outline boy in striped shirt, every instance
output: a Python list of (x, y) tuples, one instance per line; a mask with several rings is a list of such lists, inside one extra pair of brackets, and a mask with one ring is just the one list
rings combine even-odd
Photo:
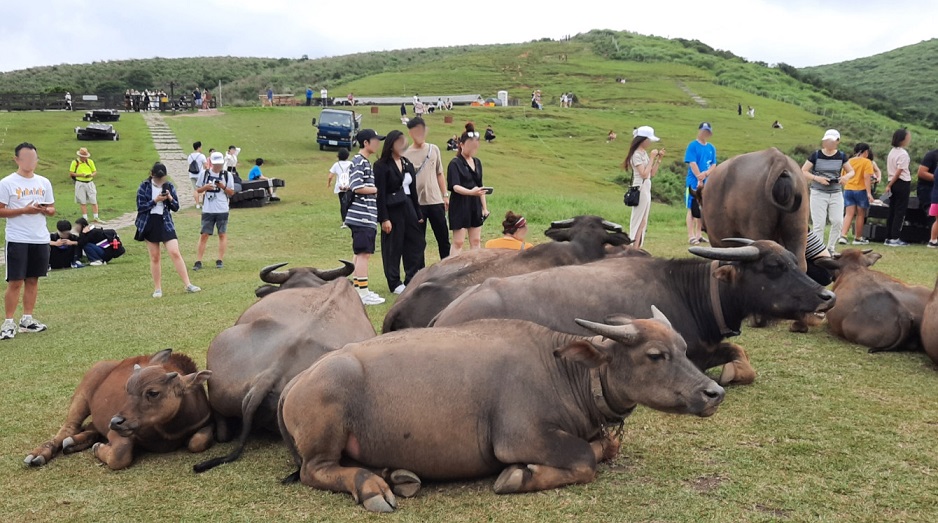
[(353, 194), (353, 199), (346, 216), (345, 223), (351, 231), (353, 247), (355, 269), (353, 275), (353, 284), (365, 305), (378, 305), (386, 301), (368, 288), (368, 263), (371, 255), (375, 253), (377, 218), (377, 190), (371, 164), (367, 158), (376, 153), (385, 137), (377, 134), (373, 129), (362, 129), (356, 137), (361, 151), (353, 158), (350, 170), (350, 182), (349, 189)]

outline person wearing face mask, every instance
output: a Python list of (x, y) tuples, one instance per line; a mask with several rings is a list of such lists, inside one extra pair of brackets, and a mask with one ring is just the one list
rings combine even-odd
[(475, 129), (471, 122), (466, 124), (466, 130), (458, 140), (458, 155), (450, 161), (447, 171), (448, 188), (451, 192), (449, 212), (450, 228), (453, 232), (451, 256), (455, 256), (462, 252), (467, 234), (469, 236), (470, 250), (481, 248), (481, 229), (484, 221), (489, 215), (486, 199), (487, 190), (483, 186), (482, 162), (474, 156), (478, 150), (481, 135)]
[[(408, 143), (402, 131), (392, 130), (387, 136), (384, 142), (381, 156), (374, 165), (375, 184), (377, 188), (377, 200), (378, 222), (381, 226), (381, 250), (384, 269), (389, 288), (395, 294), (401, 294), (414, 276), (424, 265), (424, 254), (426, 246), (425, 235), (422, 224), (424, 220), (418, 197), (415, 166), (403, 154)], [(403, 281), (400, 276), (400, 270), (402, 259), (405, 273)]]

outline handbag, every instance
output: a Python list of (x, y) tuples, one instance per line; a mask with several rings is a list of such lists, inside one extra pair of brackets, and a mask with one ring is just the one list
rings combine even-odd
[(624, 203), (626, 206), (633, 207), (638, 206), (640, 199), (640, 186), (631, 186), (624, 196)]

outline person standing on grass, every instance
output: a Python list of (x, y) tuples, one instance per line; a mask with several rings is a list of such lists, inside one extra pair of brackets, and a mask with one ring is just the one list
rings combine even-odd
[(322, 104), (323, 107), (327, 107), (329, 105), (327, 97), (328, 97), (328, 90), (324, 87), (323, 87), (320, 92), (321, 96)]
[[(5, 320), (0, 328), (0, 340), (14, 338), (17, 332), (30, 333), (45, 331), (48, 327), (32, 317), (37, 300), (39, 278), (46, 276), (49, 268), (49, 233), (46, 223), (46, 217), (55, 215), (54, 199), (52, 186), (48, 179), (35, 173), (39, 161), (35, 145), (25, 142), (16, 146), (14, 159), (18, 167), (17, 171), (0, 180), (0, 217), (5, 218), (6, 260)], [(14, 316), (22, 294), (23, 314), (18, 325), (14, 321)]]
[(699, 204), (691, 192), (705, 182), (717, 164), (716, 149), (709, 141), (712, 136), (712, 127), (710, 123), (704, 122), (698, 126), (697, 138), (688, 145), (685, 154), (684, 161), (688, 166), (685, 185), (686, 223), (689, 241), (689, 245), (695, 245), (708, 241), (702, 237), (701, 214)]
[(313, 95), (313, 91), (311, 87), (307, 87), (306, 94), (306, 106), (311, 106), (312, 104)]
[(272, 87), (268, 87), (266, 93), (268, 105), (273, 108), (273, 92)]
[(844, 184), (844, 201), (846, 208), (846, 213), (838, 244), (847, 245), (847, 235), (855, 219), (854, 238), (853, 245), (865, 245), (870, 243), (863, 235), (865, 217), (870, 205), (874, 200), (871, 179), (880, 175), (878, 167), (873, 162), (874, 157), (870, 146), (865, 143), (858, 143), (855, 147), (853, 158), (848, 161), (856, 174)]
[(200, 140), (193, 143), (193, 152), (187, 157), (188, 173), (192, 186), (193, 194), (196, 204), (196, 209), (200, 209), (202, 202), (202, 194), (197, 191), (198, 187), (198, 181), (205, 169), (207, 161), (206, 157), (202, 152), (202, 144)]
[[(378, 190), (376, 200), (382, 241), (381, 252), (385, 275), (391, 292), (400, 296), (418, 271), (424, 267), (425, 261), (424, 257), (426, 246), (424, 221), (419, 202), (416, 180), (417, 174), (414, 165), (403, 154), (407, 146), (406, 136), (400, 131), (393, 129), (386, 138), (380, 158), (374, 165), (375, 184)], [(405, 276), (401, 281), (400, 269), (403, 260)]]
[(201, 231), (197, 249), (197, 259), (192, 270), (199, 271), (202, 267), (202, 261), (209, 236), (217, 229), (219, 242), (218, 255), (215, 266), (218, 270), (224, 268), (223, 261), (227, 247), (227, 229), (229, 218), (229, 197), (234, 194), (232, 174), (223, 171), (224, 157), (220, 152), (213, 152), (210, 157), (211, 169), (204, 172), (198, 183), (199, 187), (197, 191), (205, 195), (205, 199), (202, 210)]
[(450, 228), (453, 232), (451, 251), (450, 256), (458, 255), (462, 250), (468, 232), (470, 250), (480, 249), (481, 245), (481, 228), (489, 213), (486, 200), (486, 192), (483, 186), (482, 162), (475, 155), (480, 145), (480, 133), (475, 130), (474, 126), (471, 122), (466, 124), (466, 130), (459, 138), (457, 156), (450, 161), (447, 170), (448, 189), (452, 193), (449, 210)]
[(350, 92), (347, 97), (348, 102), (350, 106), (354, 107), (355, 105), (355, 99), (354, 94)]
[(96, 187), (94, 180), (96, 174), (96, 167), (94, 163), (90, 158), (90, 153), (87, 148), (82, 147), (76, 153), (77, 159), (72, 161), (69, 168), (69, 175), (75, 183), (75, 200), (80, 206), (82, 217), (88, 219), (87, 206), (92, 204), (93, 218), (94, 222), (100, 222)]
[(911, 186), (910, 157), (907, 148), (912, 138), (911, 132), (905, 128), (896, 130), (891, 141), (892, 148), (887, 158), (887, 172), (889, 177), (884, 195), (889, 194), (889, 206), (886, 225), (887, 239), (884, 245), (898, 247), (910, 245), (899, 238), (909, 202)]
[(327, 187), (331, 187), (335, 178), (334, 192), (338, 197), (342, 222), (341, 228), (349, 228), (345, 223), (348, 210), (352, 200), (352, 194), (349, 188), (352, 162), (348, 160), (350, 153), (345, 147), (338, 149), (337, 160), (330, 169), (327, 182)]
[(931, 202), (928, 213), (928, 216), (933, 218), (933, 221), (931, 229), (930, 240), (927, 245), (930, 248), (938, 248), (938, 183), (935, 183), (932, 188), (931, 197)]
[(425, 121), (421, 118), (415, 118), (408, 122), (407, 126), (412, 142), (403, 154), (416, 168), (416, 185), (421, 214), (424, 218), (421, 227), (425, 238), (428, 222), (431, 227), (437, 243), (440, 259), (444, 259), (449, 256), (451, 248), (446, 214), (449, 206), (449, 199), (447, 191), (447, 184), (443, 169), (441, 153), (438, 147), (426, 142), (427, 129)]
[(632, 187), (639, 187), (640, 196), (638, 205), (632, 209), (630, 220), (629, 236), (639, 248), (643, 247), (646, 235), (651, 203), (651, 180), (659, 170), (661, 159), (665, 155), (665, 150), (652, 150), (650, 156), (646, 148), (649, 144), (661, 140), (655, 135), (654, 128), (647, 126), (643, 126), (636, 129), (634, 137), (623, 165), (626, 170), (632, 170), (633, 174)]
[(841, 135), (837, 130), (831, 129), (826, 131), (822, 138), (822, 148), (812, 153), (802, 167), (802, 173), (810, 182), (810, 197), (811, 219), (815, 233), (823, 240), (826, 225), (829, 218), (831, 225), (831, 231), (826, 246), (827, 250), (833, 254), (843, 226), (844, 214), (844, 196), (842, 192), (842, 184), (852, 179), (856, 174), (849, 162), (846, 154), (838, 150)]
[(199, 88), (197, 86), (193, 92), (193, 106), (197, 111), (201, 107), (202, 103), (202, 94)]
[(935, 185), (934, 181), (935, 173), (938, 172), (938, 148), (925, 154), (917, 171), (917, 195), (920, 203), (920, 207), (923, 212), (928, 218), (928, 225), (933, 226), (936, 219), (930, 215), (931, 205), (938, 203), (938, 199), (934, 198), (932, 195)]
[(142, 182), (137, 191), (137, 217), (135, 221), (136, 233), (134, 239), (145, 242), (149, 253), (151, 273), (154, 285), (153, 298), (161, 298), (161, 244), (165, 245), (176, 271), (185, 285), (186, 292), (191, 293), (199, 292), (201, 289), (191, 283), (180, 251), (171, 213), (179, 210), (178, 197), (175, 188), (168, 182), (166, 167), (157, 161), (150, 170), (149, 177)]
[(346, 216), (345, 223), (351, 231), (354, 262), (353, 284), (364, 305), (378, 305), (386, 301), (368, 288), (368, 263), (371, 256), (375, 252), (376, 240), (376, 230), (378, 217), (376, 196), (377, 192), (374, 175), (369, 157), (376, 153), (385, 137), (370, 129), (363, 129), (356, 136), (360, 149), (359, 153), (353, 158), (351, 170), (349, 187), (353, 194), (353, 199)]

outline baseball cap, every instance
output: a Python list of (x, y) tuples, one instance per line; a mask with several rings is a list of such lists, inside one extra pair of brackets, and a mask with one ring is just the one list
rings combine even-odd
[(699, 126), (698, 130), (702, 130), (707, 131), (712, 133), (712, 128), (710, 123), (708, 122), (702, 122)]
[(825, 133), (821, 141), (825, 141), (829, 140), (834, 141), (839, 141), (841, 137), (839, 132), (834, 129), (828, 129)]
[(653, 128), (649, 126), (640, 126), (633, 132), (633, 136), (638, 137), (644, 137), (650, 139), (651, 141), (656, 142), (660, 140), (655, 134), (655, 132)]
[(385, 136), (377, 134), (377, 132), (372, 129), (362, 129), (356, 136), (356, 141), (360, 144), (364, 144), (364, 142), (374, 139), (377, 139), (382, 142), (385, 138)]
[(210, 156), (210, 160), (211, 164), (216, 165), (224, 164), (225, 162), (224, 156), (222, 153), (215, 151)]

